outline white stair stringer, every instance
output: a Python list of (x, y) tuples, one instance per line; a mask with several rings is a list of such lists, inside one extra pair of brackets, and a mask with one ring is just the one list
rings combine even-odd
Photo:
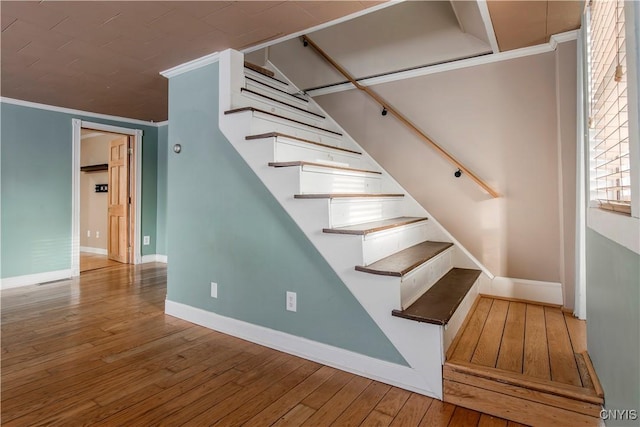
[[(299, 168), (274, 168), (267, 165), (273, 161), (275, 147), (271, 144), (245, 140), (247, 135), (271, 132), (279, 132), (316, 141), (321, 138), (323, 143), (362, 151), (362, 164), (368, 164), (370, 169), (384, 171), (379, 165), (328, 116), (326, 122), (331, 123), (331, 129), (339, 129), (344, 136), (322, 135), (284, 122), (272, 121), (278, 128), (266, 126), (264, 118), (252, 111), (226, 115), (225, 111), (240, 107), (235, 102), (234, 88), (240, 88), (243, 75), (243, 54), (228, 49), (220, 54), (220, 83), (219, 126), (225, 136), (296, 223), (407, 362), (409, 367), (392, 375), (376, 372), (361, 372), (361, 374), (430, 396), (442, 399), (442, 367), (445, 351), (474, 301), (480, 280), (490, 280), (494, 277), (479, 263), (388, 174), (383, 173), (380, 188), (383, 193), (400, 193), (406, 195), (396, 202), (392, 210), (399, 210), (404, 216), (427, 217), (429, 225), (418, 239), (426, 238), (430, 240), (454, 243), (454, 248), (448, 254), (450, 264), (456, 267), (481, 269), (483, 273), (466, 296), (446, 328), (439, 325), (417, 322), (391, 316), (392, 310), (402, 307), (401, 278), (357, 272), (354, 267), (363, 263), (364, 252), (362, 236), (339, 236), (323, 233), (321, 229), (350, 224), (338, 214), (332, 225), (332, 211), (344, 201), (337, 199), (318, 199), (300, 200), (293, 198), (300, 190)], [(427, 273), (437, 277), (441, 271)], [(312, 99), (313, 109), (319, 108)], [(326, 139), (338, 141), (332, 143)], [(289, 82), (292, 89), (296, 88)]]

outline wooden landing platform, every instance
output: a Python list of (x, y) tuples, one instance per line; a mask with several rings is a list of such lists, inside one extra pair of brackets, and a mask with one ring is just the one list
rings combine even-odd
[(603, 401), (603, 392), (586, 350), (586, 328), (584, 323), (556, 307), (480, 296), (450, 348), (443, 371), (445, 401), (529, 425), (580, 426), (599, 426), (599, 415)]

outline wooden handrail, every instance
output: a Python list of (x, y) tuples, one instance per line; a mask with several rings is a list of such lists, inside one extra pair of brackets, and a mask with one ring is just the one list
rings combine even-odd
[(373, 90), (366, 86), (361, 85), (350, 73), (334, 60), (307, 35), (303, 35), (302, 38), (305, 43), (311, 46), (314, 50), (337, 70), (358, 89), (364, 91), (378, 103), (388, 112), (394, 116), (420, 138), (427, 143), (462, 172), (467, 175), (477, 184), (494, 198), (500, 197), (500, 194), (494, 190), (487, 184), (473, 173), (450, 154), (437, 144), (401, 113), (394, 108), (385, 100)]

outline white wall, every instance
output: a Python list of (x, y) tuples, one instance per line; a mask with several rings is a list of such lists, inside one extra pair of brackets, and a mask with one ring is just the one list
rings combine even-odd
[[(85, 247), (106, 250), (108, 241), (107, 229), (108, 221), (108, 193), (95, 193), (95, 184), (108, 184), (108, 171), (102, 172), (81, 172), (80, 181), (80, 246)], [(108, 163), (109, 147), (109, 142), (114, 139), (114, 135), (105, 134), (83, 139), (81, 143), (81, 166)], [(87, 233), (89, 230), (91, 234), (90, 238)]]
[(412, 135), (391, 116), (381, 117), (379, 106), (361, 92), (353, 90), (321, 96), (316, 99), (351, 135), (466, 247), (496, 275), (524, 279), (566, 283), (567, 306), (573, 303), (573, 251), (572, 246), (574, 229), (575, 177), (575, 42), (570, 42), (553, 52), (377, 85), (374, 89), (458, 159), (504, 196), (493, 200), (467, 178), (453, 177), (454, 168), (420, 140)]

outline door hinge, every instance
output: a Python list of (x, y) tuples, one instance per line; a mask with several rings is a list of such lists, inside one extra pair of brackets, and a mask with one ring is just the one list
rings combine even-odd
[(128, 152), (130, 156), (131, 155), (133, 154), (133, 150), (132, 148), (128, 148)]
[(129, 204), (133, 203), (132, 202), (131, 196), (129, 196)]

